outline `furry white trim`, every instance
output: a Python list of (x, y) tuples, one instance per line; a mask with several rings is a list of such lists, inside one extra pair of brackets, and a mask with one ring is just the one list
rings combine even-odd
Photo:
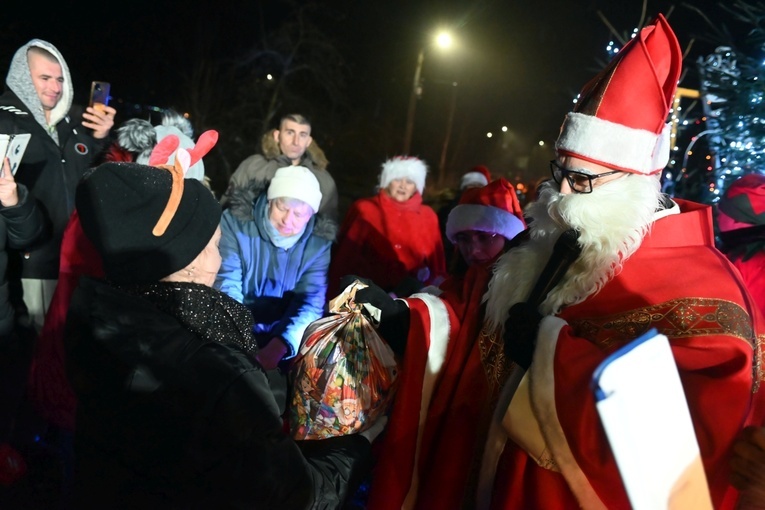
[[(419, 413), (419, 424), (414, 463), (416, 467), (419, 463), (419, 455), (424, 427), (435, 383), (442, 369), (449, 340), (451, 324), (449, 320), (449, 314), (443, 301), (437, 297), (426, 293), (413, 294), (409, 299), (418, 299), (426, 305), (430, 321), (429, 342), (428, 355), (422, 385), (422, 392), (421, 405)], [(402, 508), (413, 508), (417, 498), (418, 490), (418, 471), (416, 468), (412, 475), (412, 482), (403, 503)]]
[(636, 129), (593, 116), (571, 111), (565, 118), (560, 135), (556, 143), (556, 150), (574, 155), (579, 155), (586, 159), (601, 163), (606, 166), (618, 168), (631, 172), (650, 175), (660, 172), (667, 165), (669, 158), (669, 148), (670, 124), (666, 124), (660, 134), (641, 129)]
[(542, 431), (545, 441), (569, 487), (574, 494), (581, 508), (588, 509), (605, 510), (606, 508), (595, 492), (573, 456), (557, 416), (555, 397), (555, 383), (553, 365), (558, 338), (561, 330), (568, 323), (559, 317), (547, 316), (541, 321), (537, 337), (537, 343), (532, 364), (529, 370), (530, 376), (530, 388), (532, 408)]
[(456, 234), (463, 231), (472, 230), (494, 233), (500, 234), (509, 240), (513, 238), (525, 228), (523, 222), (513, 214), (505, 210), (495, 207), (476, 204), (459, 204), (449, 213), (445, 231), (447, 238), (454, 244)]
[(302, 166), (290, 166), (278, 169), (268, 186), (267, 195), (268, 200), (283, 197), (300, 200), (308, 204), (312, 209), (315, 214), (318, 211), (322, 196), (319, 183), (312, 171), (307, 168)]
[(428, 169), (426, 165), (422, 160), (412, 157), (396, 157), (385, 162), (382, 166), (382, 172), (380, 176), (380, 188), (383, 189), (387, 187), (393, 179), (408, 178), (414, 182), (419, 193), (422, 195), (424, 191), (425, 182)]
[(468, 172), (463, 175), (460, 182), (460, 189), (463, 190), (470, 186), (485, 186), (489, 184), (488, 180), (484, 174), (479, 172)]

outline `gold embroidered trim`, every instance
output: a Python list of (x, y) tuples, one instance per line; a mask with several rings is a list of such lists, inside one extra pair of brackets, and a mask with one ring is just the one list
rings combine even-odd
[(577, 336), (583, 337), (605, 349), (628, 342), (654, 327), (667, 337), (675, 339), (713, 335), (726, 335), (736, 337), (748, 343), (753, 348), (753, 391), (757, 391), (762, 377), (762, 348), (763, 336), (756, 337), (754, 333), (751, 318), (746, 310), (739, 304), (725, 300), (706, 298), (682, 298), (613, 315), (592, 319), (573, 319), (569, 321)]
[[(765, 333), (755, 336), (750, 315), (741, 305), (727, 300), (704, 298), (682, 298), (621, 313), (592, 319), (572, 319), (568, 322), (574, 328), (576, 335), (587, 339), (605, 349), (628, 342), (654, 327), (670, 338), (685, 338), (712, 335), (730, 335), (746, 342), (753, 348), (753, 391), (757, 391), (762, 380), (765, 354), (761, 346), (765, 343)], [(503, 342), (496, 331), (489, 331), (485, 323), (479, 335), (479, 346), (482, 362), (490, 387), (495, 395), (506, 379), (512, 365), (505, 357)]]
[(504, 343), (503, 339), (499, 337), (498, 331), (490, 331), (484, 322), (478, 338), (481, 361), (489, 386), (490, 391), (494, 398), (498, 397), (499, 391), (510, 373), (510, 366), (504, 354)]
[(737, 337), (747, 342), (754, 348), (756, 344), (749, 315), (740, 305), (726, 300), (700, 298), (683, 298), (595, 319), (572, 319), (570, 323), (577, 335), (588, 339), (603, 347), (608, 347), (627, 342), (644, 333), (654, 327), (670, 338), (684, 338), (711, 335), (728, 335)]

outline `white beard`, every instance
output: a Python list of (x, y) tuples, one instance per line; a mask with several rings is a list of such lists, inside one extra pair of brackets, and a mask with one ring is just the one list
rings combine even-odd
[(557, 314), (563, 307), (578, 303), (597, 292), (622, 268), (623, 264), (639, 247), (644, 237), (649, 231), (661, 198), (659, 177), (629, 174), (594, 189), (590, 194), (560, 194), (558, 185), (551, 180), (541, 184), (539, 199), (527, 207), (525, 213), (530, 219), (530, 240), (519, 247), (511, 250), (500, 257), (495, 266), (493, 275), (483, 299), (486, 304), (486, 320), (491, 329), (502, 331), (508, 310), (513, 304), (526, 300), (548, 260), (554, 244), (562, 232), (573, 228), (580, 233), (578, 243), (583, 251), (567, 272), (561, 283), (550, 292), (538, 310), (544, 315)]

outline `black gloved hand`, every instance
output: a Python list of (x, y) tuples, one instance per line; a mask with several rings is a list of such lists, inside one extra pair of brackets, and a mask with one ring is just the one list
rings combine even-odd
[(396, 296), (401, 297), (407, 297), (419, 291), (423, 288), (424, 284), (415, 278), (410, 276), (406, 276), (400, 281), (392, 291)]
[(534, 306), (527, 302), (519, 302), (511, 307), (504, 325), (504, 350), (506, 356), (526, 370), (530, 367), (533, 356), (539, 324), (543, 316), (537, 310)]
[(352, 284), (357, 280), (367, 285), (373, 282), (369, 279), (354, 275), (346, 275), (340, 278), (340, 287), (341, 291), (345, 291), (346, 288)]
[(370, 280), (366, 280), (367, 287), (356, 290), (355, 303), (367, 303), (380, 309), (380, 322), (378, 328), (380, 334), (388, 343), (397, 355), (403, 355), (408, 334), (410, 318), (409, 309), (405, 302), (401, 300), (394, 299), (380, 287)]

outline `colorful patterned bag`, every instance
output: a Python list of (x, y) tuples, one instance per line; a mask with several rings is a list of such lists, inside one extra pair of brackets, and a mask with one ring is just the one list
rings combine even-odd
[(292, 396), (289, 415), (290, 434), (296, 439), (318, 439), (361, 432), (387, 412), (395, 391), (397, 364), (392, 350), (380, 337), (369, 319), (353, 301), (356, 289), (365, 287), (363, 283), (356, 281), (329, 303), (330, 316), (315, 321), (305, 330), (301, 348), (291, 368)]

